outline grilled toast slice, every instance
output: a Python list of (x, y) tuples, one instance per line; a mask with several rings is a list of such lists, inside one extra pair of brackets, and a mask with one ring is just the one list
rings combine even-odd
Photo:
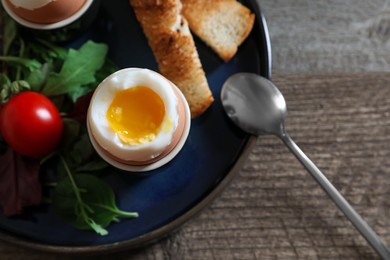
[(183, 5), (183, 15), (188, 21), (190, 29), (202, 40), (208, 45), (225, 61), (230, 60), (235, 54), (237, 52), (238, 48), (247, 37), (253, 28), (255, 16), (248, 8), (235, 0), (181, 0)]
[(130, 0), (130, 3), (139, 22), (148, 40), (159, 67), (160, 73), (175, 84), (181, 90), (189, 104), (192, 118), (199, 116), (211, 105), (214, 99), (211, 92), (194, 43), (193, 37), (189, 29), (186, 19), (181, 15), (182, 7), (180, 0)]

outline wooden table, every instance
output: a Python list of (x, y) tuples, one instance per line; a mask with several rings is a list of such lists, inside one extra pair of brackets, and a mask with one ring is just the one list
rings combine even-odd
[[(326, 0), (301, 0), (293, 1), (261, 0), (261, 4), (269, 25), (273, 46), (274, 81), (285, 95), (289, 112), (285, 126), (295, 141), (318, 166), (363, 217), (386, 242), (390, 244), (390, 75), (390, 15), (385, 1), (346, 0), (342, 1)], [(147, 247), (129, 252), (121, 252), (110, 255), (110, 259), (335, 259), (378, 259), (375, 253), (322, 190), (291, 154), (278, 138), (270, 136), (258, 137), (257, 143), (239, 174), (218, 198), (199, 215), (165, 238)], [(0, 259), (70, 259), (74, 257), (38, 252), (0, 242)], [(105, 255), (90, 257), (105, 259), (109, 257)]]

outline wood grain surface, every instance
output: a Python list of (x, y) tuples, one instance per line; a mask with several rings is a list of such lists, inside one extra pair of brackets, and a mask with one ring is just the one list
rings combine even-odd
[(280, 72), (307, 72), (374, 71), (390, 71), (390, 2), (385, 0), (268, 0), (258, 0), (268, 23), (272, 45), (274, 69)]
[[(239, 174), (218, 198), (199, 215), (173, 233), (150, 246), (132, 251), (91, 257), (81, 256), (84, 259), (188, 259), (378, 259), (375, 253), (278, 138), (271, 136), (258, 137), (257, 143)], [(318, 74), (279, 74), (274, 76), (274, 82), (279, 86), (287, 101), (289, 112), (286, 123), (286, 127), (292, 137), (363, 217), (386, 242), (390, 243), (390, 73)], [(75, 259), (72, 257), (43, 253), (0, 242), (0, 259)]]

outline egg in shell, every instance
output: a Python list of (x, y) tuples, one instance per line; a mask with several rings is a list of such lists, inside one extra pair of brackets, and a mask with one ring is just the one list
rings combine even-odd
[(161, 75), (148, 69), (130, 68), (115, 72), (99, 84), (92, 97), (87, 116), (87, 124), (91, 141), (100, 156), (111, 164), (121, 169), (132, 171), (145, 171), (154, 169), (170, 161), (182, 148), (188, 135), (190, 126), (190, 114), (188, 105), (184, 97), (175, 85)]
[(86, 0), (6, 0), (9, 8), (16, 14), (22, 18), (28, 21), (41, 24), (45, 24), (58, 22), (63, 20), (71, 16), (75, 13), (85, 4)]
[[(16, 21), (25, 26), (36, 29), (48, 29), (44, 26), (50, 25), (54, 25), (53, 29), (65, 26), (78, 19), (87, 10), (94, 0), (1, 0), (6, 11)], [(48, 28), (52, 30), (52, 26)]]

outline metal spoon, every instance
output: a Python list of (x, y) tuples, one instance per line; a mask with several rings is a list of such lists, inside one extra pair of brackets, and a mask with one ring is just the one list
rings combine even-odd
[(287, 112), (286, 103), (283, 96), (276, 86), (269, 80), (256, 74), (248, 73), (238, 73), (227, 79), (223, 86), (221, 93), (221, 101), (226, 112), (233, 122), (243, 130), (253, 135), (272, 134), (278, 136), (302, 164), (324, 190), (363, 236), (383, 259), (390, 259), (390, 251), (374, 231), (353, 208), (316, 166), (303, 152), (295, 143), (287, 133), (284, 126), (284, 120)]

